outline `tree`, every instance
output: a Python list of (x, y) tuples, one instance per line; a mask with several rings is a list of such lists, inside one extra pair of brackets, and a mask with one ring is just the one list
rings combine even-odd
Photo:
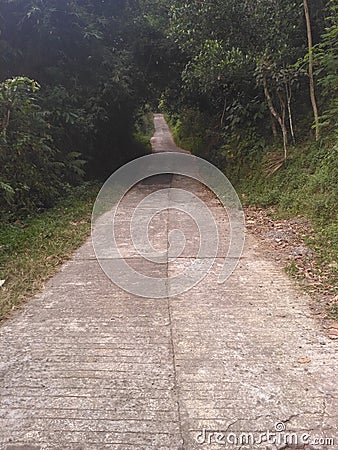
[[(86, 167), (87, 177), (105, 177), (120, 165), (145, 151), (142, 147), (134, 145), (132, 138), (134, 123), (139, 108), (152, 94), (151, 89), (146, 88), (144, 68), (136, 51), (135, 35), (146, 29), (142, 18), (139, 2), (117, 0), (113, 2), (50, 0), (43, 1), (37, 0), (3, 0), (0, 4), (0, 60), (0, 81), (7, 79), (6, 86), (13, 82), (17, 87), (23, 73), (40, 86), (28, 111), (24, 114), (24, 110), (3, 101), (0, 128), (3, 138), (7, 134), (7, 142), (3, 141), (1, 173), (2, 187), (13, 185), (16, 195), (14, 201), (21, 210), (24, 202), (19, 202), (19, 191), (28, 203), (23, 190), (32, 185), (29, 173), (44, 183), (35, 167), (43, 174), (50, 172), (50, 179), (55, 180), (55, 189), (48, 200), (41, 188), (31, 204), (32, 209), (51, 205), (54, 199), (66, 191), (69, 183), (78, 183), (83, 176), (83, 160), (89, 161)], [(34, 142), (34, 146), (23, 146), (23, 157), (17, 168), (21, 188), (14, 176), (9, 159), (19, 145), (15, 136), (19, 137), (24, 123), (30, 140)], [(50, 156), (50, 162), (59, 166), (57, 171), (51, 165), (43, 169), (42, 153), (37, 142), (39, 137), (41, 145), (45, 145), (45, 154)], [(45, 181), (45, 191), (48, 192), (49, 176)], [(37, 154), (40, 159), (36, 164)]]
[(317, 74), (326, 106), (326, 110), (320, 119), (321, 126), (326, 126), (330, 130), (336, 130), (338, 121), (338, 0), (331, 0), (329, 4), (329, 13), (327, 18), (325, 32), (323, 33), (321, 43), (317, 46), (315, 55), (318, 65)]
[[(262, 83), (266, 100), (271, 114), (280, 126), (282, 133), (283, 138), (284, 160), (285, 161), (287, 157), (288, 133), (286, 122), (286, 105), (285, 101), (283, 97), (283, 88), (280, 82), (280, 77), (274, 65), (270, 63), (268, 59), (264, 59), (258, 68), (257, 73), (257, 79)], [(270, 84), (273, 84), (280, 107), (280, 112), (274, 104), (270, 91), (268, 79), (271, 80)]]
[(0, 82), (0, 108), (2, 119), (0, 142), (0, 165), (1, 169), (0, 180), (1, 187), (0, 192), (0, 206), (13, 214), (29, 212), (35, 209), (52, 204), (61, 189), (60, 164), (57, 158), (57, 151), (53, 146), (53, 140), (50, 134), (48, 125), (39, 106), (37, 95), (40, 88), (38, 83), (26, 77), (17, 77)]
[(309, 8), (307, 0), (303, 0), (304, 10), (305, 15), (307, 32), (308, 46), (308, 72), (310, 83), (310, 95), (313, 112), (315, 123), (315, 132), (316, 140), (318, 140), (320, 135), (319, 122), (319, 116), (316, 97), (315, 90), (315, 86), (313, 64), (313, 44), (311, 22)]

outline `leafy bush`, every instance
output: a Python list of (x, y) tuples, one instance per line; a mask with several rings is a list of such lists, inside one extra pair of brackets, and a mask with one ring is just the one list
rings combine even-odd
[(264, 171), (264, 158), (258, 159), (254, 165), (249, 166), (245, 160), (239, 173), (234, 177), (232, 173), (227, 173), (239, 191), (244, 194), (248, 202), (265, 206), (273, 205), (286, 212), (304, 215), (321, 224), (328, 224), (335, 221), (337, 208), (336, 183), (338, 172), (337, 147), (315, 143), (305, 144), (301, 147), (296, 147), (291, 150), (289, 161), (278, 171), (270, 177)]
[(51, 134), (51, 125), (46, 121), (45, 113), (40, 107), (37, 96), (40, 86), (37, 82), (26, 77), (16, 77), (0, 83), (0, 112), (2, 119), (0, 138), (0, 208), (2, 215), (8, 218), (28, 214), (38, 209), (52, 206), (61, 193), (67, 189), (68, 181), (64, 175), (68, 172), (76, 173), (79, 178), (83, 175), (78, 153), (69, 153), (62, 159)]

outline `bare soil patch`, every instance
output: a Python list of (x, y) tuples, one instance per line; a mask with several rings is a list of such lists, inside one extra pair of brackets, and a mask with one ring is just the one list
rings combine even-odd
[(301, 287), (309, 293), (312, 299), (311, 308), (312, 313), (318, 317), (327, 333), (331, 339), (338, 339), (337, 318), (338, 305), (337, 284), (337, 263), (324, 260), (311, 245), (311, 240), (315, 240), (315, 231), (310, 221), (302, 216), (290, 218), (276, 219), (276, 211), (272, 208), (264, 209), (252, 206), (245, 207), (247, 229), (261, 240), (264, 250), (294, 278), (298, 281)]

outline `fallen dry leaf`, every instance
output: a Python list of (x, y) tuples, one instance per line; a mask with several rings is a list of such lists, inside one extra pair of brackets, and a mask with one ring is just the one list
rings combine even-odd
[(329, 331), (329, 335), (332, 336), (337, 336), (338, 338), (338, 329), (332, 329)]
[(307, 357), (303, 357), (298, 359), (298, 363), (302, 364), (306, 364), (311, 362), (311, 359)]

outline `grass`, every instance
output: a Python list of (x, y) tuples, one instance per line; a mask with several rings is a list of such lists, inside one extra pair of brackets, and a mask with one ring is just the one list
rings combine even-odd
[(0, 288), (0, 319), (5, 317), (26, 300), (43, 288), (45, 281), (55, 273), (57, 269), (85, 240), (90, 233), (90, 223), (93, 204), (99, 189), (98, 185), (86, 184), (73, 190), (73, 193), (53, 208), (28, 219), (22, 222), (18, 221), (14, 223), (0, 223), (0, 280), (6, 280)]
[(338, 322), (338, 305), (337, 303), (333, 303), (329, 308), (328, 312), (328, 316), (329, 318), (334, 320)]

